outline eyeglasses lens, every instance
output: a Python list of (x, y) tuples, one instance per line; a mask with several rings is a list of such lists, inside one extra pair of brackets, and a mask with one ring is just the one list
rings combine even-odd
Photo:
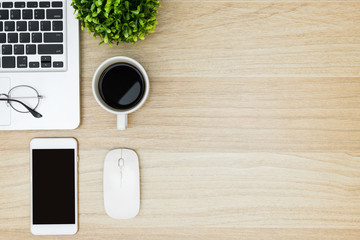
[[(32, 109), (35, 109), (39, 103), (39, 97), (38, 93), (34, 88), (26, 86), (19, 86), (11, 89), (9, 93), (9, 98), (18, 100), (22, 102)], [(13, 109), (19, 112), (25, 113), (29, 112), (28, 111), (24, 106), (19, 103), (13, 101), (9, 102), (9, 103)]]

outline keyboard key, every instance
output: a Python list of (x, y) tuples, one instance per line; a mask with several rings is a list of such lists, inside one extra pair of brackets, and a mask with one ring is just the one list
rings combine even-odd
[(39, 31), (39, 22), (37, 21), (29, 21), (29, 31)]
[(56, 68), (62, 68), (63, 66), (63, 62), (57, 61), (55, 62), (53, 62), (53, 67)]
[(38, 7), (38, 3), (36, 2), (27, 2), (27, 7), (30, 8), (37, 8)]
[(5, 8), (12, 8), (13, 7), (13, 3), (11, 2), (3, 2), (2, 7)]
[(8, 57), (2, 57), (2, 67), (5, 68), (15, 68), (15, 58), (14, 56), (10, 56)]
[(41, 62), (41, 67), (44, 68), (50, 68), (51, 66), (51, 62)]
[(15, 22), (13, 21), (5, 21), (5, 31), (15, 31)]
[(25, 56), (18, 56), (17, 59), (17, 67), (20, 68), (27, 68), (27, 57)]
[(35, 43), (41, 43), (42, 41), (42, 34), (40, 33), (32, 33), (32, 42)]
[(27, 31), (27, 22), (25, 21), (17, 21), (16, 23), (16, 27), (17, 31)]
[(29, 62), (29, 67), (32, 68), (39, 68), (39, 62)]
[(41, 21), (40, 25), (41, 23), (41, 31), (50, 31), (51, 29), (51, 22), (49, 21)]
[(35, 19), (44, 19), (45, 17), (45, 11), (42, 9), (36, 9), (34, 12)]
[(18, 41), (18, 33), (8, 33), (8, 43), (17, 43)]
[(52, 7), (62, 7), (63, 5), (61, 1), (56, 1), (52, 2)]
[(6, 43), (6, 34), (4, 33), (0, 33), (0, 43)]
[(58, 42), (63, 42), (63, 33), (44, 33), (44, 41), (45, 43), (49, 42), (53, 43)]
[(1, 20), (5, 20), (9, 19), (9, 11), (7, 10), (0, 10), (0, 18)]
[(29, 43), (30, 41), (30, 33), (20, 33), (20, 43)]
[(22, 18), (25, 19), (32, 19), (33, 17), (33, 10), (29, 9), (26, 9), (22, 10)]
[(0, 21), (0, 31), (3, 31), (3, 23), (4, 22)]
[(24, 53), (24, 45), (19, 45), (15, 44), (14, 47), (14, 54), (17, 55), (23, 55)]
[(15, 8), (24, 8), (25, 6), (25, 2), (15, 2)]
[(42, 33), (32, 33), (32, 42), (35, 43), (41, 43), (42, 41)]
[(41, 56), (41, 62), (51, 62), (51, 56)]
[(49, 19), (62, 19), (63, 17), (62, 9), (48, 9), (46, 12), (46, 18)]
[(12, 45), (2, 45), (2, 55), (11, 55), (12, 53)]
[(36, 45), (34, 44), (29, 44), (27, 45), (26, 46), (26, 54), (30, 54), (28, 55), (32, 54), (36, 54)]
[(50, 6), (50, 2), (40, 2), (40, 7), (43, 8), (49, 8)]
[(38, 54), (63, 54), (63, 45), (61, 44), (39, 44), (38, 47)]
[(63, 22), (61, 21), (53, 21), (52, 26), (52, 30), (55, 31), (62, 31), (63, 29)]
[(11, 10), (10, 13), (10, 18), (13, 19), (20, 19), (21, 17), (21, 11), (19, 10)]

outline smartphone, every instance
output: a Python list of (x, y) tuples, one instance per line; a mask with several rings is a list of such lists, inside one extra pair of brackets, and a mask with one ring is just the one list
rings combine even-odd
[(30, 165), (31, 187), (31, 233), (35, 235), (72, 235), (76, 233), (78, 229), (78, 173), (77, 164), (78, 160), (77, 145), (77, 141), (73, 138), (36, 138), (31, 141), (30, 145), (31, 167)]

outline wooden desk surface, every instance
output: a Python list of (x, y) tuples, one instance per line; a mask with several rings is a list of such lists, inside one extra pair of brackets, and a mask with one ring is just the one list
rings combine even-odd
[[(162, 3), (158, 18), (157, 32), (136, 45), (121, 44), (117, 47), (99, 46), (86, 31), (81, 33), (81, 124), (78, 129), (69, 131), (22, 131), (0, 132), (0, 239), (152, 239), (360, 239), (360, 11), (360, 1), (306, 1), (297, 0), (281, 2), (266, 0), (262, 2), (230, 1), (205, 1), (169, 0)], [(76, 137), (80, 143), (80, 178), (79, 233), (72, 237), (34, 237), (30, 233), (29, 141), (34, 137)], [(91, 78), (96, 68), (103, 60), (116, 55), (129, 56), (139, 61), (148, 72), (151, 83), (150, 97), (143, 108), (130, 116), (128, 129), (124, 132), (116, 130), (115, 117), (101, 109), (94, 100), (91, 90)], [(104, 157), (109, 150), (121, 147), (133, 148), (139, 153), (141, 164), (141, 212), (134, 220), (118, 221), (108, 218), (103, 209), (102, 172)]]

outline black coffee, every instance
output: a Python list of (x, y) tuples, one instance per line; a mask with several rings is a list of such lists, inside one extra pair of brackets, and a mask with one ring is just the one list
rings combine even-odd
[(99, 92), (104, 102), (111, 107), (117, 109), (130, 109), (138, 104), (142, 98), (144, 94), (145, 86), (145, 82), (141, 73), (138, 69), (131, 65), (126, 63), (117, 63), (110, 66), (104, 71), (100, 77), (99, 82)]

